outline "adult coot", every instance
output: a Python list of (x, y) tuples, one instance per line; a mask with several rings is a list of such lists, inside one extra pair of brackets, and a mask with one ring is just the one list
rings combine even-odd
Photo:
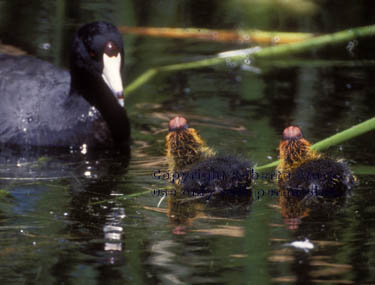
[(283, 137), (279, 147), (281, 162), (277, 169), (280, 171), (279, 179), (279, 183), (282, 189), (288, 190), (290, 195), (300, 196), (303, 197), (307, 195), (316, 198), (320, 197), (331, 198), (336, 198), (345, 195), (346, 191), (350, 189), (356, 179), (353, 175), (350, 169), (346, 164), (324, 156), (312, 150), (308, 141), (303, 136), (302, 132), (298, 126), (290, 126), (283, 131)]
[(202, 195), (206, 194), (210, 195), (215, 194), (226, 195), (227, 198), (240, 196), (251, 197), (251, 172), (252, 162), (229, 155), (218, 155), (210, 148), (205, 144), (194, 128), (189, 128), (187, 121), (184, 117), (177, 116), (169, 121), (169, 131), (166, 137), (166, 143), (167, 157), (169, 161), (169, 170), (176, 183), (183, 187), (183, 192), (188, 195), (193, 195), (197, 194)]
[(123, 106), (121, 70), (124, 64), (124, 54), (123, 43), (121, 35), (115, 26), (106, 22), (93, 22), (83, 26), (76, 32), (71, 50), (70, 67), (70, 73), (38, 59), (27, 56), (18, 57), (0, 54), (0, 143), (10, 145), (33, 146), (51, 146), (55, 147), (76, 146), (84, 144), (89, 147), (120, 145), (126, 144), (130, 137), (130, 127), (126, 111)]

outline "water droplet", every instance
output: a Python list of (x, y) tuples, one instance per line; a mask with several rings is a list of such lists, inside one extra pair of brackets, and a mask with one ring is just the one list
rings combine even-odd
[(280, 42), (280, 38), (277, 36), (276, 36), (272, 38), (272, 43), (279, 43)]
[(46, 43), (42, 43), (40, 44), (40, 48), (44, 50), (47, 50), (51, 48), (51, 44), (47, 42)]
[(346, 49), (351, 56), (354, 56), (354, 50), (357, 45), (358, 45), (358, 41), (356, 40), (352, 40), (354, 41), (349, 41), (346, 47)]
[(84, 122), (86, 117), (85, 114), (81, 114), (79, 118), (79, 121)]
[(106, 225), (103, 227), (103, 231), (106, 232), (113, 231), (117, 231), (122, 232), (123, 230), (123, 228), (119, 226), (110, 225)]
[(250, 36), (248, 35), (246, 35), (242, 37), (242, 40), (247, 42), (250, 41)]
[(17, 167), (21, 167), (27, 163), (26, 159), (24, 158), (20, 158), (17, 162)]
[(80, 148), (82, 154), (85, 154), (83, 155), (87, 154), (87, 145), (85, 144), (83, 144)]

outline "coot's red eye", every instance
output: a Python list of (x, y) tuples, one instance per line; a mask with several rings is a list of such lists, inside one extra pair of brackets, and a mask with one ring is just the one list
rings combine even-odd
[(115, 56), (117, 56), (119, 52), (119, 51), (115, 43), (111, 41), (108, 41), (106, 44), (104, 51), (105, 54), (110, 57)]
[(95, 53), (94, 52), (90, 52), (89, 54), (91, 57), (95, 57)]

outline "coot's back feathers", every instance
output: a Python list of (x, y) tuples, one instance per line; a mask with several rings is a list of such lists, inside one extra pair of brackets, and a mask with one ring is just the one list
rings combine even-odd
[(94, 123), (98, 117), (98, 112), (94, 110), (95, 115), (91, 117), (89, 113), (91, 106), (83, 97), (69, 97), (70, 76), (66, 71), (56, 68), (51, 64), (32, 57), (11, 57), (0, 54), (0, 92), (1, 96), (0, 113), (0, 139), (3, 144), (55, 146), (77, 145), (84, 142), (88, 135), (94, 131)]

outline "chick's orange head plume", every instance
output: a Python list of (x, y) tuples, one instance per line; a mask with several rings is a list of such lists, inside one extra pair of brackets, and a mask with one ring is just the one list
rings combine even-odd
[(169, 123), (169, 131), (174, 131), (180, 129), (187, 129), (188, 127), (187, 119), (181, 116), (177, 116), (173, 118), (172, 118)]
[(301, 129), (297, 126), (293, 126), (293, 125), (284, 129), (282, 139), (285, 140), (299, 139), (303, 138), (303, 135)]

